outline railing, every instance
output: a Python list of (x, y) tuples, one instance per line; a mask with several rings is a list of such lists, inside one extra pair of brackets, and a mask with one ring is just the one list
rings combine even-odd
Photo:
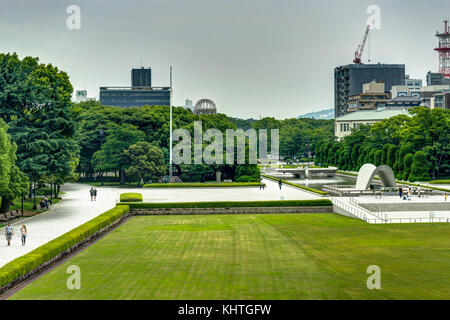
[(332, 204), (337, 206), (351, 214), (357, 218), (367, 222), (368, 220), (367, 215), (363, 212), (359, 210), (354, 206), (353, 206), (346, 202), (338, 199), (336, 198), (332, 198)]
[(360, 204), (362, 201), (357, 198), (353, 197), (349, 199), (349, 202), (359, 209), (368, 213), (371, 215), (375, 216), (378, 219), (382, 220), (386, 220), (388, 218), (384, 218), (382, 217), (383, 213), (380, 211), (374, 212), (364, 208), (360, 206)]
[(373, 224), (382, 224), (403, 223), (450, 223), (450, 218), (445, 217), (441, 217), (429, 218), (421, 217), (423, 218), (390, 218), (381, 220), (379, 219), (367, 219), (366, 223), (367, 222)]

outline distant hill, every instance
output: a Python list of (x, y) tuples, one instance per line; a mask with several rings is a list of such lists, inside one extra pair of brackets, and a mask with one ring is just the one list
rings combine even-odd
[(323, 119), (334, 119), (334, 110), (332, 107), (331, 109), (323, 110), (320, 111), (307, 113), (303, 115), (301, 115), (297, 117), (298, 119), (303, 118)]

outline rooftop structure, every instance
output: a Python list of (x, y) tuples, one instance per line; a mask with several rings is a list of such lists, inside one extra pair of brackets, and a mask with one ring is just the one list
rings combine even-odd
[(421, 101), (420, 97), (414, 96), (397, 96), (386, 103), (387, 108), (393, 108), (397, 107), (406, 108), (416, 107), (421, 105)]
[(422, 80), (420, 79), (411, 79), (409, 75), (405, 75), (405, 86), (410, 90), (420, 90), (420, 89), (422, 86)]
[(402, 85), (400, 86), (392, 86), (391, 91), (391, 98), (394, 99), (398, 97), (413, 97), (420, 98), (421, 87), (416, 89), (412, 89), (408, 86), (406, 85)]
[(385, 83), (373, 81), (369, 83), (363, 84), (363, 91), (361, 94), (353, 96), (349, 96), (347, 102), (347, 112), (359, 110), (374, 110), (380, 108), (385, 107), (389, 99), (389, 94), (385, 92)]
[(132, 87), (151, 87), (152, 85), (151, 72), (151, 68), (146, 69), (143, 67), (139, 68), (141, 69), (137, 69), (133, 68), (131, 71), (131, 81)]

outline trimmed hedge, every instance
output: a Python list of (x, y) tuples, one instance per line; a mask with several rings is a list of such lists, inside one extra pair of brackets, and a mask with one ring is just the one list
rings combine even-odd
[(141, 202), (143, 201), (143, 197), (141, 193), (123, 193), (121, 194), (120, 195), (120, 202)]
[(428, 183), (433, 184), (449, 184), (450, 186), (450, 180), (433, 180), (435, 181), (431, 181)]
[[(282, 180), (281, 179), (282, 183), (298, 188), (315, 193), (321, 195), (328, 195), (327, 192), (304, 186), (290, 182), (286, 180)], [(264, 177), (271, 180), (275, 181), (279, 181), (279, 179), (266, 175), (261, 175)]]
[(142, 187), (147, 188), (193, 188), (198, 187), (202, 188), (213, 187), (251, 187), (258, 186), (261, 184), (258, 182), (235, 182), (227, 183), (223, 182), (225, 183), (158, 183), (146, 184)]
[(138, 209), (155, 208), (219, 208), (242, 207), (281, 207), (304, 206), (331, 206), (332, 204), (329, 199), (319, 199), (315, 200), (286, 200), (264, 201), (231, 201), (209, 202), (185, 202), (163, 203), (125, 203), (132, 208)]
[(130, 209), (128, 205), (119, 205), (78, 227), (51, 241), (20, 257), (8, 263), (1, 268), (0, 269), (0, 287), (3, 287), (18, 278), (25, 275), (51, 259), (105, 227), (129, 213)]
[(337, 169), (336, 173), (347, 175), (353, 176), (356, 177), (359, 175), (357, 173), (349, 172), (338, 170)]

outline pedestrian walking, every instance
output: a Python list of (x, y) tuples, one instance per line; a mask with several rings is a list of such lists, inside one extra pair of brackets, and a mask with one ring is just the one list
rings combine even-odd
[(447, 193), (444, 193), (444, 200), (446, 203), (447, 199)]
[(94, 190), (92, 186), (89, 192), (90, 192), (90, 196), (92, 202), (93, 200), (94, 194)]
[(95, 187), (93, 190), (94, 201), (96, 201), (97, 194), (97, 190)]
[(11, 224), (9, 222), (5, 229), (5, 234), (7, 242), (7, 245), (10, 246), (10, 244), (13, 234), (13, 228)]
[(260, 190), (264, 190), (265, 185), (262, 178), (261, 180), (260, 178)]
[(282, 185), (282, 181), (280, 177), (279, 182), (279, 188), (281, 191)]
[(408, 200), (411, 200), (412, 190), (410, 186), (408, 189)]
[(399, 193), (399, 196), (401, 200), (403, 195), (403, 191), (402, 187), (399, 187), (399, 191), (398, 189)]
[(25, 225), (22, 225), (21, 230), (20, 228), (21, 236), (22, 246), (25, 246), (27, 234), (27, 229)]

